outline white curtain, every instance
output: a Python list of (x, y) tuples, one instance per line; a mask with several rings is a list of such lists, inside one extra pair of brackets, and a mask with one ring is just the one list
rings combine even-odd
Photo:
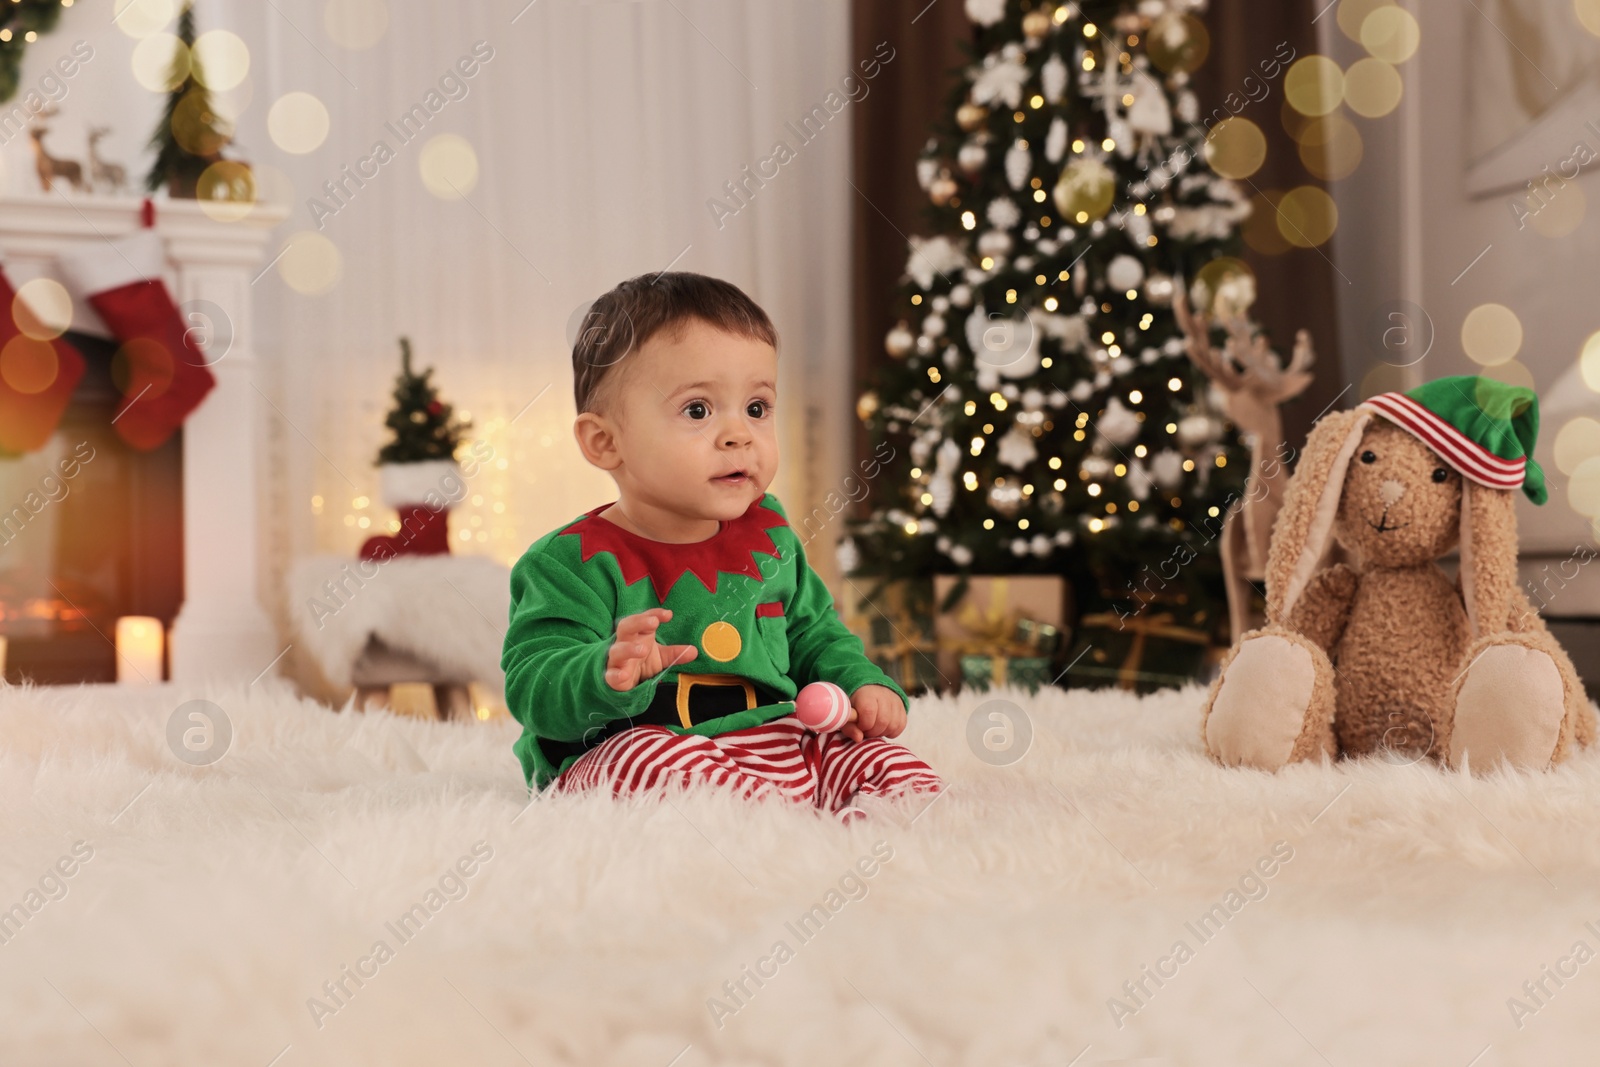
[[(855, 192), (848, 180), (850, 108), (844, 107), (804, 146), (786, 124), (818, 106), (863, 57), (849, 56), (847, 0), (667, 0), (641, 3), (388, 1), (389, 27), (375, 46), (353, 51), (329, 41), (322, 0), (200, 2), (201, 28), (231, 28), (252, 46), (252, 102), (242, 115), (238, 142), (270, 190), (292, 188), (293, 212), (279, 234), (318, 230), (308, 198), (336, 206), (320, 189), (385, 141), (395, 154), (321, 226), (341, 262), (339, 281), (322, 296), (296, 293), (273, 266), (255, 285), (262, 388), (270, 398), (268, 534), (281, 567), (311, 552), (352, 552), (391, 517), (377, 500), (376, 456), (403, 333), (448, 399), (467, 412), (495, 453), (452, 518), (453, 549), (512, 561), (536, 538), (580, 512), (613, 499), (610, 480), (585, 465), (574, 444), (568, 321), (574, 310), (626, 277), (670, 267), (721, 276), (741, 286), (770, 313), (780, 333), (782, 464), (775, 492), (806, 511), (830, 491), (847, 465), (853, 410), (849, 373), (848, 233)], [(326, 142), (306, 155), (275, 148), (267, 129), (268, 108), (294, 90), (316, 95), (332, 117)], [(418, 165), (425, 142), (446, 132), (466, 139), (477, 157), (479, 177), (464, 199), (440, 199), (426, 189)], [(493, 54), (409, 144), (388, 129), (480, 43)], [(797, 155), (720, 226), (706, 203), (771, 153), (781, 140)], [(263, 590), (277, 611), (282, 590)]]

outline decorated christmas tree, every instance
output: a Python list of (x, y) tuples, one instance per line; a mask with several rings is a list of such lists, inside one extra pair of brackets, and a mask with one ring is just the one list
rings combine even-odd
[(408, 337), (399, 340), (402, 357), (402, 368), (393, 390), (394, 405), (384, 422), (392, 437), (379, 451), (377, 464), (399, 464), (452, 459), (464, 433), (472, 424), (456, 416), (452, 406), (441, 401), (432, 380), (433, 368), (429, 367), (417, 374), (411, 366), (411, 347)]
[(1044, 0), (966, 0), (977, 29), (968, 65), (918, 163), (918, 180), (930, 199), (926, 236), (913, 236), (898, 304), (901, 320), (886, 336), (887, 359), (857, 407), (876, 445), (889, 442), (896, 454), (878, 483), (874, 510), (840, 547), (845, 570), (888, 580), (936, 572), (1065, 574), (1080, 608), (1136, 612), (1153, 600), (1178, 607), (1178, 622), (1209, 626), (1224, 613), (1215, 544), (1223, 520), (1243, 481), (1248, 458), (1188, 354), (1172, 300), (1182, 290), (1203, 314), (1234, 318), (1253, 300), (1253, 277), (1232, 252), (1249, 203), (1236, 185), (1213, 172), (1190, 74), (1205, 60), (1210, 40), (1196, 13), (1205, 0), (1055, 3)]
[(146, 178), (146, 189), (153, 192), (165, 186), (173, 197), (194, 198), (202, 174), (208, 166), (221, 159), (222, 149), (231, 141), (232, 129), (216, 112), (193, 46), (196, 38), (193, 4), (185, 4), (179, 17), (176, 34), (178, 41), (168, 81), (175, 84), (168, 94), (162, 115), (148, 145), (158, 154)]

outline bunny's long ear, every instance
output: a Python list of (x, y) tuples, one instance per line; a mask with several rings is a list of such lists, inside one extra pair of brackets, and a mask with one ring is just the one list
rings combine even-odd
[(1327, 553), (1349, 463), (1373, 414), (1370, 409), (1358, 408), (1351, 411), (1325, 414), (1311, 430), (1303, 453), (1286, 490), (1285, 501), (1273, 526), (1267, 565), (1267, 620), (1272, 623), (1284, 622)]
[(1505, 630), (1508, 626), (1517, 579), (1518, 536), (1512, 491), (1489, 488), (1462, 478), (1460, 527), (1460, 583), (1472, 639)]

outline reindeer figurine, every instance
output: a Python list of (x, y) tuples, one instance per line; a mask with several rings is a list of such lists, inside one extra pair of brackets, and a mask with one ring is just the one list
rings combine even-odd
[(1245, 293), (1219, 292), (1212, 304), (1228, 336), (1221, 354), (1210, 343), (1210, 322), (1204, 314), (1191, 313), (1181, 280), (1175, 287), (1172, 310), (1185, 337), (1188, 357), (1222, 391), (1224, 411), (1241, 433), (1250, 448), (1251, 464), (1242, 505), (1225, 520), (1220, 547), (1234, 640), (1264, 622), (1251, 611), (1251, 583), (1264, 582), (1271, 528), (1281, 506), (1289, 470), (1279, 405), (1301, 394), (1314, 379), (1309, 369), (1316, 359), (1308, 331), (1299, 330), (1291, 359), (1286, 367), (1244, 314), (1253, 298), (1253, 284)]
[[(50, 128), (42, 122), (35, 121), (29, 131), (36, 164), (36, 170), (43, 190), (48, 193), (54, 189), (54, 180), (58, 178), (67, 180), (76, 190), (85, 191), (85, 186), (81, 164), (76, 161), (52, 157), (43, 145), (42, 140)], [(41, 110), (36, 114), (39, 119), (55, 117), (57, 110), (52, 106)]]
[(101, 157), (98, 147), (99, 142), (112, 131), (107, 126), (95, 126), (88, 129), (88, 145), (92, 187), (96, 192), (107, 188), (113, 193), (123, 192), (127, 182), (125, 169), (122, 165), (108, 161)]

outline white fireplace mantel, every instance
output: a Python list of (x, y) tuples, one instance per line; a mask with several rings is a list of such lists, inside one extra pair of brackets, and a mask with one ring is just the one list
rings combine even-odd
[[(216, 385), (183, 428), (184, 601), (171, 633), (171, 668), (174, 681), (253, 679), (268, 669), (279, 655), (278, 638), (258, 595), (263, 543), (260, 515), (262, 393), (256, 386), (252, 295), (270, 233), (287, 217), (287, 207), (258, 203), (243, 220), (223, 222), (209, 217), (197, 201), (156, 201), (154, 228), (166, 247), (166, 284), (187, 321), (201, 330), (207, 344), (227, 343), (224, 355), (208, 352)], [(14, 287), (41, 276), (62, 280), (55, 266), (58, 254), (99, 243), (116, 256), (109, 243), (141, 228), (141, 199), (58, 195), (0, 199), (0, 258)], [(74, 302), (73, 329), (101, 336), (110, 335), (83, 295), (68, 288)]]

